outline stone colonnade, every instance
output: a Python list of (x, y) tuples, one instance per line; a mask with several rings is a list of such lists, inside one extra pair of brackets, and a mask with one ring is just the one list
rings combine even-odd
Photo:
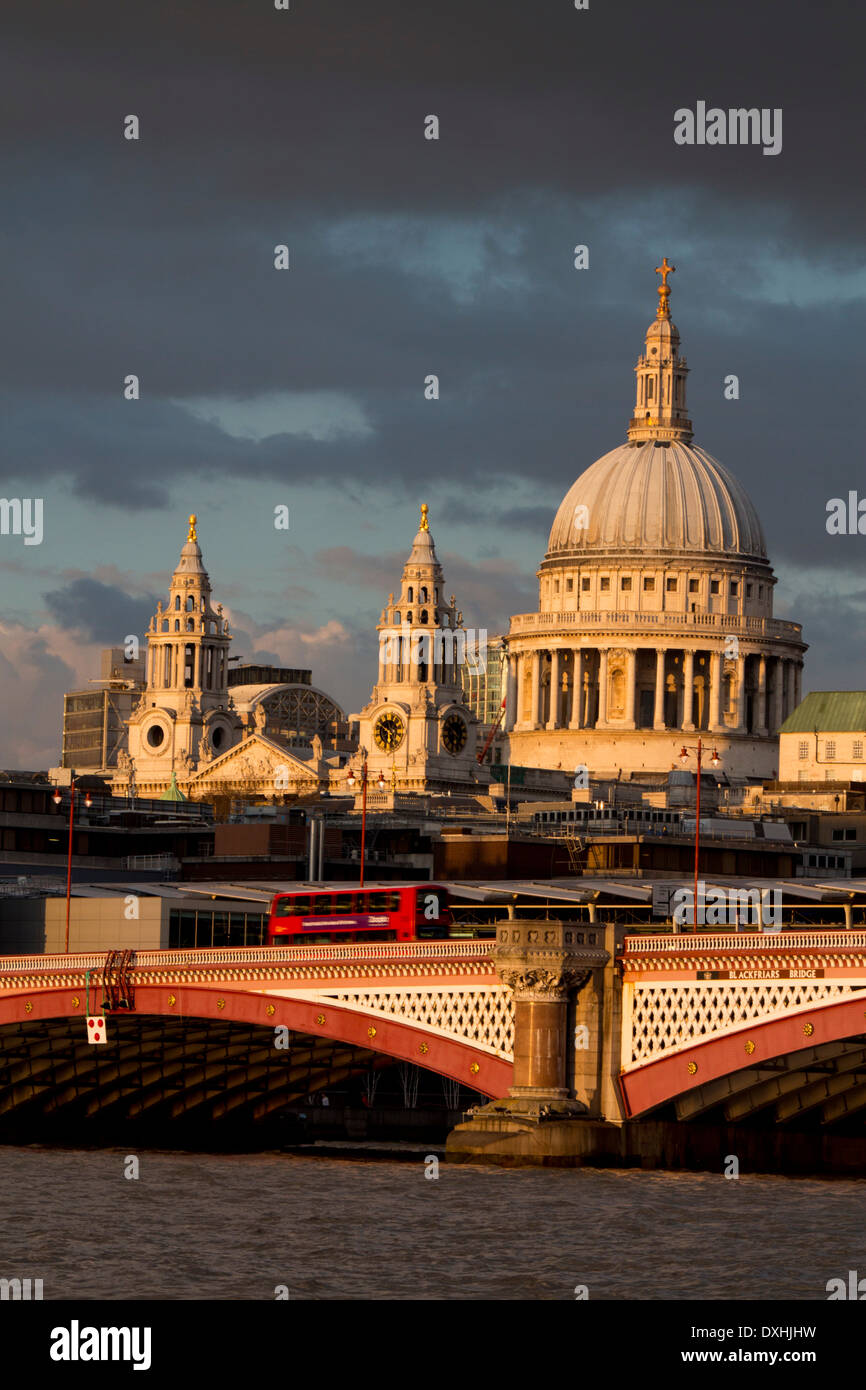
[[(186, 646), (191, 645), (193, 650), (192, 686), (207, 690), (220, 690), (225, 687), (227, 675), (227, 648), (207, 645), (194, 641), (175, 640), (156, 643), (151, 639), (148, 652), (147, 681), (150, 687), (171, 690), (183, 690), (187, 685), (184, 674)], [(207, 652), (213, 652), (210, 663), (207, 662)], [(187, 639), (193, 638), (194, 634), (187, 634)]]
[(522, 731), (568, 729), (669, 729), (741, 732), (773, 736), (801, 700), (802, 657), (752, 648), (729, 658), (723, 648), (666, 646), (636, 647), (594, 645), (541, 647), (509, 655), (505, 730)]

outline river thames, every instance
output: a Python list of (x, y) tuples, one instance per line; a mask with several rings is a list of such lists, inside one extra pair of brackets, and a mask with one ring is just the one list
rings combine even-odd
[(826, 1281), (866, 1267), (865, 1180), (830, 1180), (589, 1169), (505, 1169), (440, 1165), (438, 1178), (427, 1178), (424, 1151), (407, 1161), (309, 1156), (139, 1153), (139, 1178), (123, 1177), (133, 1166), (126, 1151), (0, 1147), (0, 1168), (5, 1214), (0, 1252), (0, 1276), (43, 1279), (44, 1299), (272, 1300), (281, 1285), (292, 1299), (570, 1300), (580, 1285), (596, 1300), (827, 1300)]

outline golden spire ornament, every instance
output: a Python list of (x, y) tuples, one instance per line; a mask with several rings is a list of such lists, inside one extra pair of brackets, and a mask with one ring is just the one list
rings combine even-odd
[(196, 514), (190, 514), (189, 519), (189, 524), (188, 541), (197, 542), (196, 524), (197, 518)]
[(667, 282), (669, 275), (675, 272), (675, 266), (669, 265), (665, 255), (661, 266), (656, 267), (655, 271), (662, 276), (662, 285), (658, 287), (659, 303), (657, 310), (657, 319), (670, 319), (669, 301), (671, 290)]
[(421, 506), (421, 511), (420, 530), (425, 532), (429, 531), (428, 512), (428, 504), (424, 503)]

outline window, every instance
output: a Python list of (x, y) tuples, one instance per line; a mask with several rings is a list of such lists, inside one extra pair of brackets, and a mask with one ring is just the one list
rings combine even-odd
[(715, 595), (719, 594), (720, 590), (720, 581), (715, 579), (710, 581), (710, 590), (711, 594)]
[(836, 745), (835, 740), (827, 740), (825, 743), (825, 757), (829, 760), (835, 759), (836, 755)]
[(601, 591), (610, 591), (610, 577), (602, 577), (600, 580), (600, 587)]
[(834, 828), (832, 832), (832, 837), (833, 841), (842, 841), (845, 837), (845, 833), (842, 828)]
[(566, 592), (572, 592), (573, 588), (573, 578), (568, 578), (566, 582)]
[(759, 599), (763, 599), (763, 593), (764, 593), (762, 584), (761, 586), (760, 584), (758, 591), (758, 595)]
[(645, 576), (643, 580), (643, 590), (646, 592), (652, 592), (655, 588), (655, 578), (651, 576)]
[(863, 743), (859, 740), (854, 740), (852, 747), (852, 755), (854, 759), (862, 759), (863, 755)]
[(630, 591), (632, 588), (632, 581), (631, 577), (621, 577), (621, 587), (622, 591)]
[(589, 591), (590, 587), (590, 577), (582, 577), (581, 582), (581, 588), (583, 592)]
[(560, 585), (559, 580), (554, 580), (554, 592), (559, 594)]
[(801, 740), (798, 745), (798, 758), (801, 760), (807, 760), (809, 753), (809, 745), (808, 740)]
[(407, 593), (407, 599), (409, 602), (413, 602), (413, 586), (409, 586)]
[(666, 591), (669, 593), (676, 592), (678, 587), (678, 582), (676, 577), (667, 577), (666, 582)]
[(739, 586), (738, 581), (730, 581), (730, 595), (733, 597), (737, 597), (739, 590)]
[(293, 898), (285, 898), (277, 900), (275, 911), (275, 916), (300, 916), (309, 915), (310, 909), (310, 899), (308, 895), (298, 895)]
[(689, 593), (699, 593), (699, 580), (695, 578), (690, 578), (689, 583)]
[(845, 829), (845, 839), (848, 841), (854, 841), (857, 837), (857, 833), (856, 828), (852, 827)]
[(748, 598), (752, 596), (752, 591), (753, 587), (751, 583), (746, 583), (746, 597)]

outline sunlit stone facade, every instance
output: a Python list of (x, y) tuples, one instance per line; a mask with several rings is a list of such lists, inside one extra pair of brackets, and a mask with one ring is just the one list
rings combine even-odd
[(669, 309), (668, 265), (663, 262), (659, 306), (636, 367), (636, 400), (626, 442), (597, 461), (576, 480), (556, 513), (539, 577), (539, 611), (512, 617), (509, 639), (508, 702), (509, 757), (517, 764), (569, 769), (585, 763), (592, 774), (666, 773), (679, 763), (680, 748), (702, 731), (719, 752), (724, 773), (733, 778), (774, 776), (778, 767), (778, 730), (799, 701), (804, 645), (799, 624), (773, 618), (773, 575), (759, 518), (742, 485), (716, 459), (695, 444), (686, 408), (687, 365)]

